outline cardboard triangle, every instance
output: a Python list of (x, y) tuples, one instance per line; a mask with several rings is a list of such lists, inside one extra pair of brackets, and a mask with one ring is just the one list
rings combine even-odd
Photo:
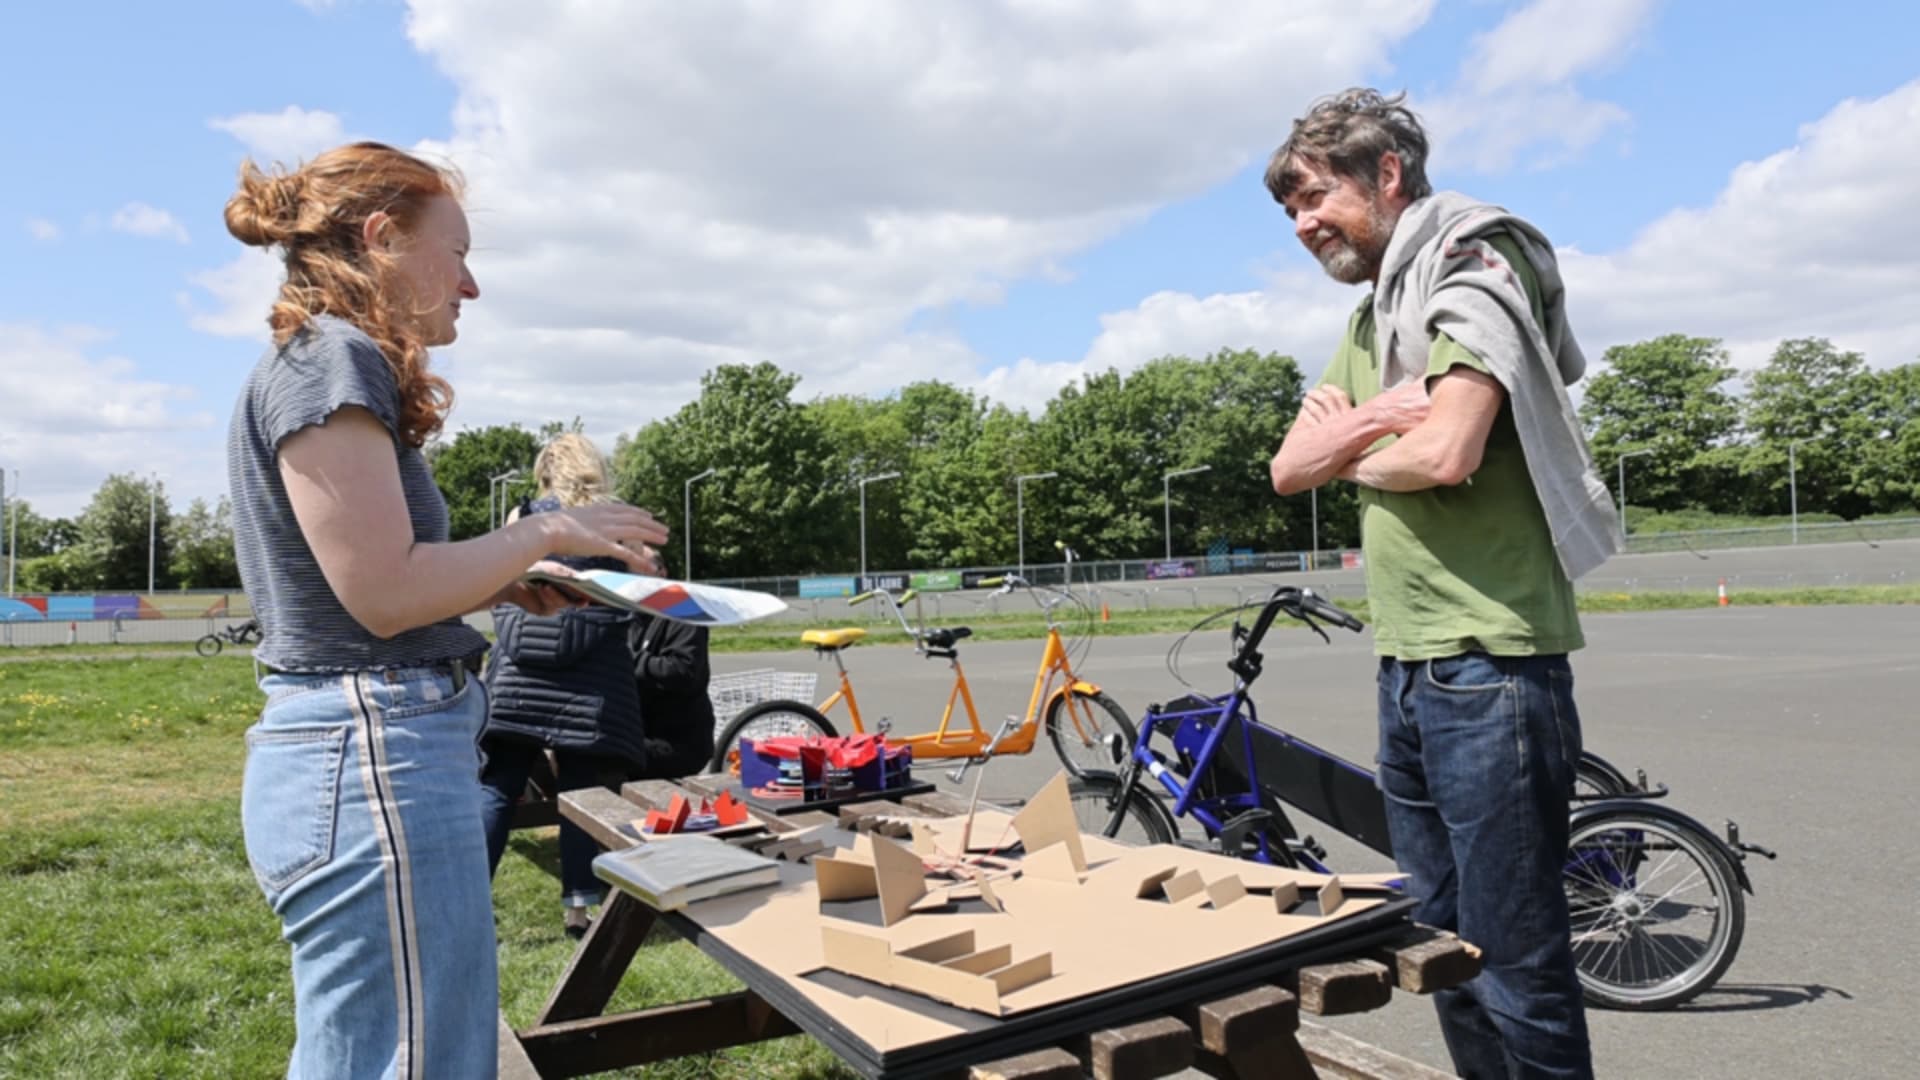
[(1032, 852), (1020, 863), (1024, 873), (1033, 877), (1076, 885), (1080, 883), (1080, 871), (1084, 866), (1076, 867), (1072, 851), (1063, 843), (1056, 843), (1036, 852)]
[(811, 861), (816, 874), (816, 886), (820, 901), (833, 901), (862, 899), (878, 895), (878, 884), (874, 868), (866, 864), (821, 855)]
[(1299, 903), (1300, 893), (1298, 886), (1292, 883), (1285, 883), (1274, 886), (1273, 895), (1276, 911), (1281, 914), (1287, 914)]
[(1029, 857), (1057, 843), (1067, 844), (1073, 868), (1083, 873), (1087, 867), (1078, 823), (1073, 811), (1069, 788), (1068, 774), (1062, 769), (1014, 816), (1013, 825)]
[(985, 904), (997, 912), (1005, 912), (1004, 903), (994, 891), (986, 877), (981, 877), (977, 881), (980, 897)]
[(938, 848), (933, 830), (923, 822), (917, 821), (912, 824), (912, 850), (917, 854), (923, 857), (939, 855)]
[(1334, 916), (1344, 901), (1344, 892), (1340, 878), (1336, 875), (1331, 875), (1320, 885), (1318, 899), (1321, 917)]
[(1248, 891), (1237, 876), (1228, 875), (1206, 885), (1206, 891), (1212, 907), (1216, 909), (1223, 909), (1246, 896)]
[(1186, 899), (1204, 893), (1204, 883), (1198, 871), (1188, 870), (1173, 877), (1162, 883), (1161, 890), (1169, 902), (1177, 904)]
[(881, 903), (882, 924), (890, 927), (907, 916), (912, 904), (927, 893), (924, 865), (919, 856), (892, 840), (876, 837), (871, 840), (874, 863), (873, 870)]

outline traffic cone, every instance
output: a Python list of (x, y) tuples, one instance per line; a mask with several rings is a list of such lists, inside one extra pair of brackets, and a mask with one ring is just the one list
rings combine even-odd
[(1110, 622), (1111, 618), (1109, 606), (1107, 602), (1103, 601), (1101, 608), (1101, 614), (1102, 622)]
[(1727, 592), (1725, 577), (1719, 579), (1718, 586), (1718, 605), (1721, 607), (1729, 606), (1729, 600)]

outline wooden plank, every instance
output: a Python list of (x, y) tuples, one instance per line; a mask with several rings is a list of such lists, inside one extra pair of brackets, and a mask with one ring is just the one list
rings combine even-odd
[(838, 809), (837, 824), (842, 828), (855, 831), (871, 831), (864, 824), (872, 819), (884, 816), (898, 816), (906, 812), (901, 804), (882, 800), (870, 800), (845, 804)]
[(1083, 1058), (1095, 1080), (1147, 1080), (1168, 1075), (1190, 1066), (1195, 1058), (1192, 1032), (1184, 1022), (1172, 1016), (1162, 1016), (1099, 1031), (1072, 1041), (1073, 1053)]
[(1460, 985), (1475, 977), (1483, 967), (1480, 951), (1448, 932), (1416, 924), (1397, 937), (1370, 949), (1369, 956), (1387, 967), (1389, 976), (1397, 987), (1408, 992), (1423, 994)]
[(641, 842), (618, 829), (644, 816), (641, 809), (623, 797), (603, 788), (593, 787), (563, 793), (559, 798), (561, 814), (586, 832), (605, 850), (622, 850)]
[(967, 1080), (1082, 1080), (1086, 1075), (1079, 1059), (1062, 1049), (1055, 1047), (971, 1067)]
[(545, 1025), (601, 1014), (656, 919), (655, 911), (617, 888), (611, 892), (540, 1012), (535, 1025)]
[(779, 816), (774, 820), (788, 826), (795, 830), (810, 828), (818, 826), (838, 827), (839, 823), (836, 815), (817, 810), (812, 810)]
[(727, 772), (702, 774), (682, 778), (677, 782), (687, 789), (708, 798), (717, 798), (721, 792), (731, 790), (738, 778)]
[(689, 795), (697, 810), (699, 799), (703, 797), (700, 793), (688, 791), (669, 781), (650, 779), (629, 781), (620, 788), (620, 795), (642, 809), (666, 810), (673, 796), (679, 795), (686, 799)]
[(498, 1020), (498, 1038), (497, 1071), (499, 1080), (542, 1080), (541, 1076), (526, 1053), (518, 1037), (502, 1013)]
[(1303, 1022), (1297, 1038), (1321, 1076), (1346, 1080), (1450, 1080), (1455, 1074), (1421, 1064), (1319, 1025)]
[(1315, 965), (1300, 969), (1295, 978), (1295, 990), (1301, 1010), (1314, 1015), (1329, 1016), (1368, 1011), (1384, 1006), (1391, 999), (1392, 985), (1386, 966), (1371, 960), (1356, 960), (1330, 964)]
[(757, 995), (746, 991), (619, 1015), (542, 1024), (521, 1033), (520, 1040), (540, 1076), (550, 1078), (574, 1077), (707, 1052), (799, 1033), (799, 1029)]

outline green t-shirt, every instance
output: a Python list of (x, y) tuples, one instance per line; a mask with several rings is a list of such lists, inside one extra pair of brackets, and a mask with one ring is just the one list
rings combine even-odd
[[(1584, 647), (1571, 584), (1561, 567), (1525, 461), (1509, 403), (1503, 401), (1478, 470), (1463, 484), (1401, 494), (1360, 486), (1362, 550), (1378, 655), (1420, 661), (1478, 650), (1495, 655), (1550, 655)], [(1345, 337), (1320, 382), (1342, 388), (1357, 406), (1382, 391), (1371, 295), (1354, 312)], [(1488, 373), (1487, 364), (1444, 334), (1434, 337), (1426, 377), (1437, 377), (1457, 365)], [(1512, 240), (1500, 233), (1490, 243), (1511, 261), (1533, 303), (1535, 319), (1543, 318), (1537, 277)], [(1390, 444), (1396, 436), (1386, 436), (1374, 448)]]

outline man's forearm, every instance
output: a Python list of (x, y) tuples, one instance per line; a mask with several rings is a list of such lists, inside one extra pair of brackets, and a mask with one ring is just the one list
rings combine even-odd
[(1318, 487), (1339, 476), (1341, 471), (1392, 429), (1371, 410), (1361, 407), (1336, 414), (1316, 423), (1304, 419), (1297, 421), (1284, 440), (1269, 468), (1276, 494), (1290, 495)]
[(1357, 456), (1339, 470), (1338, 477), (1378, 490), (1399, 493), (1415, 492), (1463, 483), (1478, 466), (1477, 457), (1454, 452), (1446, 442), (1429, 429), (1417, 429), (1379, 450)]

